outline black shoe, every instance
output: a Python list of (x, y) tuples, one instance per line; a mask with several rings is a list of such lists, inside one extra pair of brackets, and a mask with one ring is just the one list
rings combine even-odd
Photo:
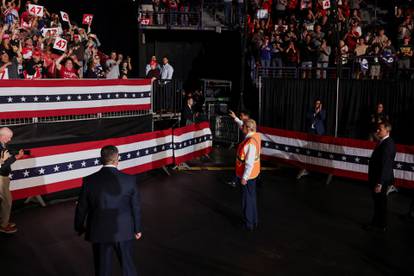
[(236, 186), (236, 182), (232, 181), (228, 181), (227, 184), (232, 187), (235, 188)]

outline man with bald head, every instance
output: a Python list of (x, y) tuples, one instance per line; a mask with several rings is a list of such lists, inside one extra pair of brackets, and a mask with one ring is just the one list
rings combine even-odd
[(10, 217), (11, 210), (12, 204), (12, 197), (10, 191), (10, 180), (9, 176), (11, 172), (11, 165), (18, 159), (22, 158), (24, 154), (23, 150), (20, 150), (18, 154), (14, 156), (8, 152), (7, 145), (11, 140), (13, 136), (13, 132), (7, 127), (2, 127), (4, 128), (0, 128), (0, 149), (1, 153), (0, 164), (0, 232), (11, 234), (17, 232), (16, 224), (9, 221)]

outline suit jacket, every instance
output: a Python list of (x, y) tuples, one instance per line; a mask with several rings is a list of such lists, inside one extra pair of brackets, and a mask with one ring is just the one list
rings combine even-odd
[[(1, 163), (0, 171), (0, 175), (3, 176), (7, 177), (10, 175), (11, 171), (11, 164), (13, 164), (16, 160), (15, 156), (13, 155), (11, 155), (7, 160), (6, 159), (2, 165)], [(0, 152), (6, 150), (7, 150), (7, 146), (5, 146), (0, 143)]]
[(380, 184), (386, 187), (391, 184), (394, 179), (394, 161), (396, 153), (396, 149), (395, 144), (391, 137), (388, 137), (377, 145), (373, 152), (369, 161), (368, 174), (368, 179), (370, 184), (373, 185)]
[[(324, 135), (325, 133), (325, 125), (326, 115), (326, 111), (322, 109), (318, 114), (315, 114), (315, 110), (313, 109), (307, 113), (308, 127), (308, 132), (315, 133), (319, 135)], [(314, 128), (311, 128), (313, 124)]]
[[(136, 177), (122, 173), (116, 167), (104, 167), (99, 171), (84, 178), (77, 205), (75, 215), (75, 230), (80, 234), (86, 231), (85, 239), (94, 243), (113, 242), (119, 242), (134, 239), (135, 233), (141, 232), (140, 211), (140, 202), (138, 189), (136, 183)], [(85, 227), (85, 219), (86, 221), (86, 230)]]
[(194, 122), (194, 113), (192, 109), (186, 103), (181, 112), (180, 126), (182, 127), (187, 125), (188, 123), (193, 122)]

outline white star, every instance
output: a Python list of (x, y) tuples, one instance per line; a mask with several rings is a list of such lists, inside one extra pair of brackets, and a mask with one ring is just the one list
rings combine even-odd
[(318, 152), (318, 157), (321, 157), (322, 155), (322, 153), (320, 152)]
[(102, 95), (100, 93), (98, 96), (98, 99), (101, 99), (102, 97)]
[(332, 159), (335, 157), (333, 156), (335, 155), (331, 154), (328, 156)]
[(57, 96), (56, 99), (58, 101), (60, 101), (61, 97), (60, 99), (60, 96)]
[(27, 170), (26, 169), (23, 173), (24, 177), (28, 177), (29, 175), (29, 171)]
[(356, 157), (355, 160), (357, 162), (361, 161), (360, 160), (360, 158)]
[(38, 97), (36, 96), (33, 98), (36, 103), (38, 101)]
[(165, 150), (165, 146), (163, 144), (162, 149), (163, 150)]
[(95, 165), (98, 165), (99, 164), (99, 160), (97, 159), (95, 159), (94, 162)]
[(107, 98), (110, 98), (112, 96), (109, 94), (107, 94)]
[(342, 160), (345, 161), (347, 160), (346, 156), (342, 156)]
[(26, 101), (26, 98), (25, 97), (21, 97), (21, 101), (24, 102)]
[(129, 153), (126, 155), (128, 159), (131, 157), (131, 154)]
[(173, 146), (174, 150), (177, 146), (175, 143)]
[(185, 141), (183, 144), (184, 147), (187, 145)]
[(312, 151), (308, 150), (306, 152), (309, 156), (311, 152)]
[(152, 151), (157, 152), (157, 148), (153, 148), (155, 149)]
[(71, 100), (72, 97), (71, 96), (67, 96), (67, 100)]
[(268, 147), (269, 145), (269, 143), (267, 141), (265, 144), (265, 147)]
[(136, 153), (136, 156), (139, 156), (140, 154), (138, 150)]
[(135, 93), (131, 95), (133, 96), (131, 97), (134, 97), (135, 99), (136, 95)]
[(145, 149), (145, 154), (148, 154), (149, 152), (148, 148), (146, 151)]
[(140, 96), (143, 97), (144, 97), (144, 94), (142, 92)]
[(289, 149), (289, 147), (286, 146), (285, 149), (287, 152)]
[(189, 143), (190, 146), (192, 143), (192, 141), (190, 139), (188, 143)]
[(11, 97), (9, 97), (8, 100), (8, 102), (13, 102), (13, 98)]
[(9, 178), (12, 179), (13, 178), (13, 174), (9, 174)]
[(396, 165), (398, 169), (402, 168), (402, 164), (398, 163)]
[(42, 167), (39, 171), (39, 174), (44, 174), (45, 173), (45, 169), (43, 168)]
[(115, 96), (116, 96), (117, 99), (119, 96), (118, 92)]
[(127, 98), (128, 96), (127, 92), (126, 94), (125, 92), (124, 97)]
[(118, 161), (119, 161), (123, 158), (122, 157), (120, 154), (118, 157)]
[(47, 96), (45, 98), (46, 101), (49, 101), (50, 98)]
[(59, 171), (60, 167), (56, 165), (54, 168), (54, 172), (55, 172)]
[(73, 165), (74, 164), (70, 163), (67, 165), (68, 169), (72, 169), (73, 167)]
[(82, 167), (86, 167), (86, 162), (84, 160), (81, 164)]
[(78, 100), (81, 100), (82, 98), (81, 94), (80, 96), (79, 94), (77, 97)]
[(88, 95), (87, 98), (90, 99), (93, 97), (90, 95)]
[(275, 145), (275, 148), (278, 149), (279, 149), (279, 145)]
[(299, 153), (300, 151), (299, 147), (298, 149), (297, 147), (296, 152)]

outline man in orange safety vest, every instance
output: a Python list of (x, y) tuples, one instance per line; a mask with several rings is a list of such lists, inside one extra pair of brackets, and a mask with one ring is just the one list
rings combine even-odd
[(261, 140), (260, 135), (256, 131), (256, 121), (249, 119), (244, 122), (242, 130), (245, 135), (245, 139), (240, 143), (237, 150), (236, 167), (236, 176), (237, 176), (242, 188), (242, 209), (246, 230), (253, 231), (257, 226), (258, 222), (257, 215), (256, 192), (256, 180), (260, 172), (260, 160)]

